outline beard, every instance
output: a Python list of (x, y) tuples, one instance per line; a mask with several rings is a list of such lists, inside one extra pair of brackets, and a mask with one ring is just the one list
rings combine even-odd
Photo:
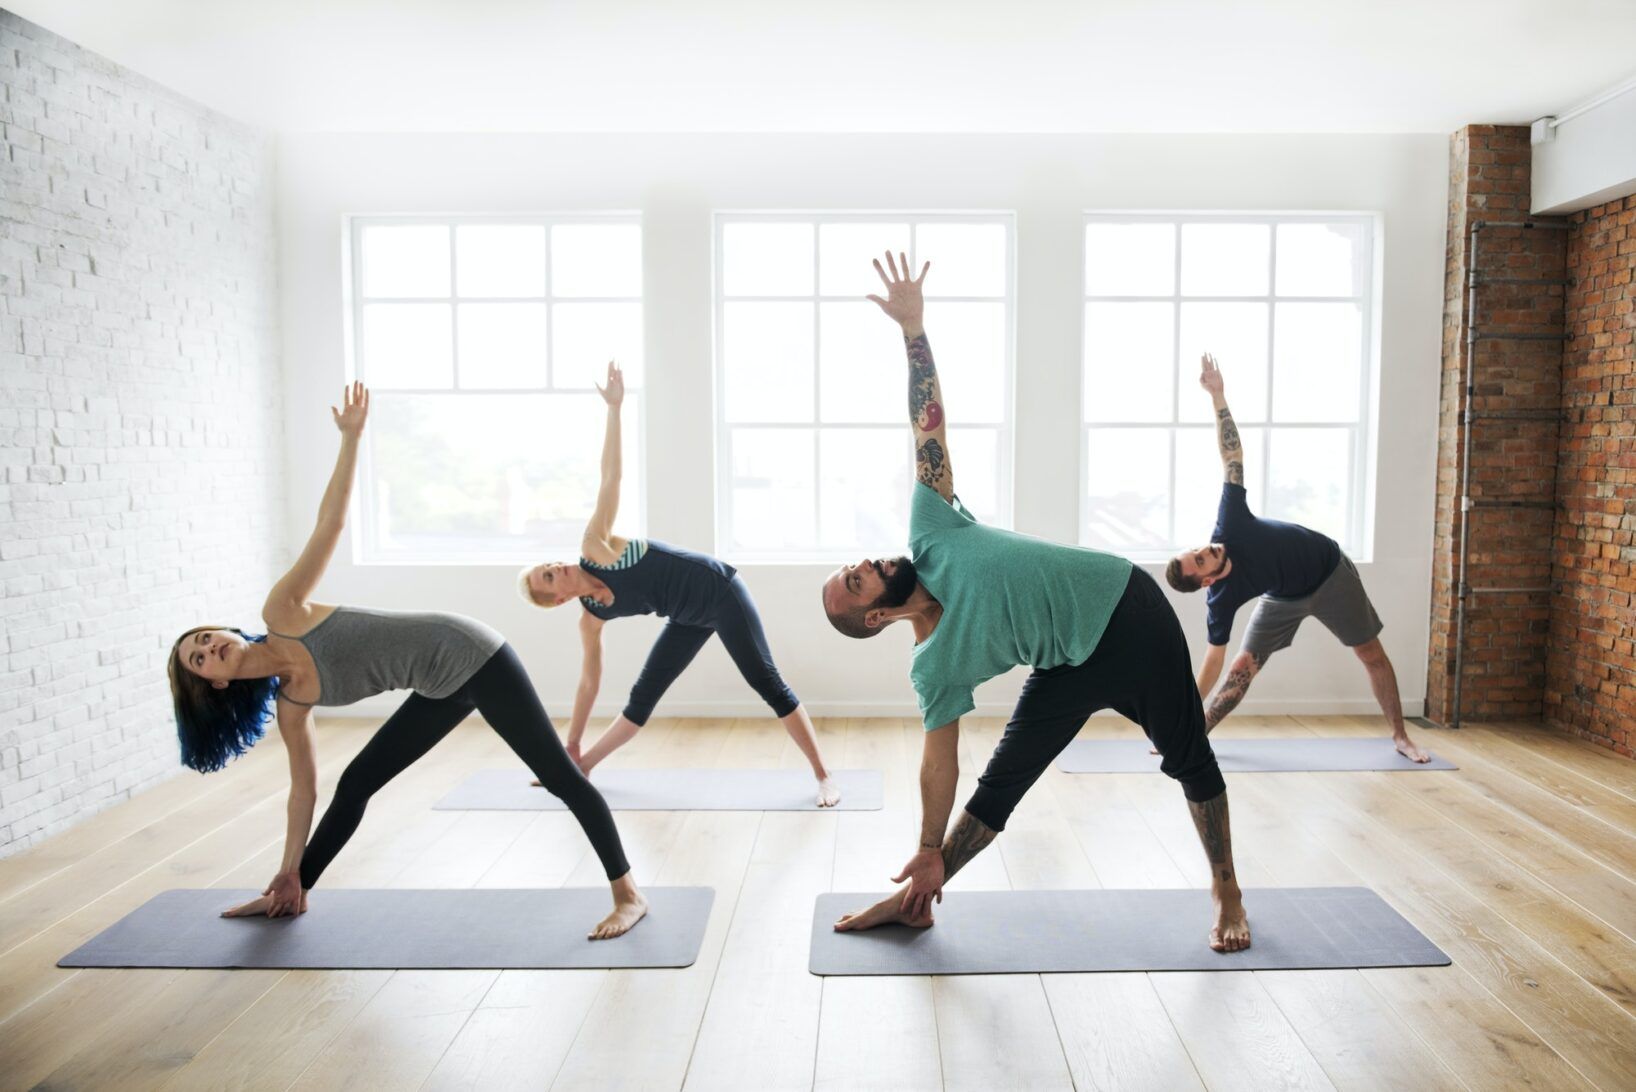
[(881, 594), (872, 606), (876, 607), (895, 608), (904, 605), (913, 592), (918, 582), (917, 574), (913, 562), (905, 556), (895, 559), (896, 565), (895, 571), (890, 575), (886, 574), (880, 561), (874, 563), (877, 573), (882, 579), (885, 586)]

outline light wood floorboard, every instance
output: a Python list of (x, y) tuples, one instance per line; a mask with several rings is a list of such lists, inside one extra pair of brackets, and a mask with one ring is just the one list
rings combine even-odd
[[(221, 775), (178, 777), (0, 864), (0, 1088), (241, 1089), (1095, 1089), (1621, 1089), (1636, 1087), (1636, 763), (1533, 724), (1493, 724), (1419, 735), (1462, 768), (1452, 773), (1233, 775), (1229, 780), (1236, 857), (1246, 886), (1369, 885), (1453, 957), (1452, 967), (1306, 972), (818, 978), (805, 971), (814, 897), (827, 890), (880, 893), (914, 848), (922, 729), (913, 718), (833, 719), (817, 724), (831, 766), (882, 770), (886, 805), (876, 813), (619, 813), (617, 822), (640, 883), (711, 885), (717, 894), (699, 960), (689, 969), (618, 971), (218, 971), (57, 969), (56, 959), (168, 887), (259, 888), (277, 865), (287, 776), (280, 746), (270, 739)], [(473, 720), (376, 796), (359, 831), (312, 897), (320, 913), (324, 887), (603, 886), (601, 866), (567, 813), (437, 812), (430, 805), (471, 771), (517, 763), (497, 737)], [(1159, 775), (1069, 776), (1052, 767), (1019, 807), (998, 842), (963, 871), (950, 890), (1183, 887), (1204, 883), (1205, 866), (1180, 788)], [(775, 720), (768, 716), (716, 721), (657, 718), (611, 763), (631, 767), (805, 767)], [(1379, 717), (1234, 717), (1221, 736), (1292, 738), (1382, 733)], [(323, 795), (379, 722), (332, 719), (320, 724)], [(959, 811), (1005, 724), (973, 716), (962, 725)], [(1133, 724), (1099, 716), (1085, 737), (1137, 738)]]

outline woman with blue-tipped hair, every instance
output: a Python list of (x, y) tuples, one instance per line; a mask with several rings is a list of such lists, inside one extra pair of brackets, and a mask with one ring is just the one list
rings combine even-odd
[[(566, 753), (518, 657), (501, 635), (474, 619), (451, 613), (386, 611), (311, 602), (343, 529), (369, 397), (362, 383), (354, 383), (332, 413), (341, 435), (340, 452), (311, 537), (292, 569), (274, 586), (263, 607), (264, 637), (225, 627), (198, 627), (181, 634), (168, 662), (183, 763), (202, 772), (218, 770), (261, 738), (268, 718), (274, 715), (289, 756), (291, 779), (285, 849), (278, 872), (260, 897), (226, 911), (229, 916), (299, 914), (307, 909), (307, 892), (357, 828), (371, 796), (425, 753), (475, 710), (575, 816), (600, 858), (612, 887), (614, 908), (588, 935), (598, 940), (626, 933), (646, 913), (607, 804)], [(414, 691), (343, 771), (328, 809), (309, 839), (317, 797), (317, 764), (312, 707), (346, 705), (393, 688)]]

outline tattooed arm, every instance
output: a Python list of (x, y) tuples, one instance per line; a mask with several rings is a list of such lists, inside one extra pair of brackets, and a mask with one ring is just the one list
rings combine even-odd
[(1264, 660), (1253, 653), (1244, 650), (1234, 661), (1226, 679), (1210, 702), (1206, 711), (1206, 732), (1212, 731), (1241, 701)]
[(921, 286), (930, 264), (925, 263), (918, 278), (910, 279), (906, 257), (900, 254), (897, 260), (888, 252), (886, 268), (877, 259), (873, 264), (888, 289), (886, 298), (873, 295), (868, 297), (900, 325), (905, 341), (909, 366), (908, 408), (914, 434), (917, 479), (935, 490), (947, 501), (952, 501), (954, 493), (940, 386), (933, 358), (923, 326), (924, 307)]
[(1244, 483), (1243, 455), (1241, 438), (1225, 399), (1223, 379), (1213, 355), (1205, 354), (1202, 359), (1200, 385), (1211, 394), (1215, 412), (1218, 441), (1226, 481), (1240, 485)]
[[(897, 882), (909, 881), (901, 905), (901, 909), (918, 917), (929, 911), (931, 900), (940, 898), (943, 882), (977, 850), (972, 850), (951, 869), (946, 862), (944, 834), (954, 801), (958, 776), (959, 721), (955, 721), (925, 734), (920, 779), (922, 806), (922, 826), (917, 852), (893, 880)], [(964, 815), (956, 833), (969, 817)]]

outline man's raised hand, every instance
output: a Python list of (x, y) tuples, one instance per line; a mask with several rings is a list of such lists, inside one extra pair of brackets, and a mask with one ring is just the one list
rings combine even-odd
[(1218, 365), (1212, 354), (1204, 353), (1201, 358), (1201, 373), (1199, 379), (1200, 386), (1213, 396), (1220, 396), (1224, 394), (1224, 382)]
[(881, 310), (900, 325), (908, 336), (913, 336), (923, 329), (924, 304), (921, 286), (929, 269), (929, 261), (924, 264), (917, 279), (909, 276), (910, 267), (905, 254), (900, 252), (895, 261), (891, 252), (885, 252), (886, 268), (878, 258), (872, 262), (888, 293), (885, 297), (869, 294), (867, 299), (877, 304)]

